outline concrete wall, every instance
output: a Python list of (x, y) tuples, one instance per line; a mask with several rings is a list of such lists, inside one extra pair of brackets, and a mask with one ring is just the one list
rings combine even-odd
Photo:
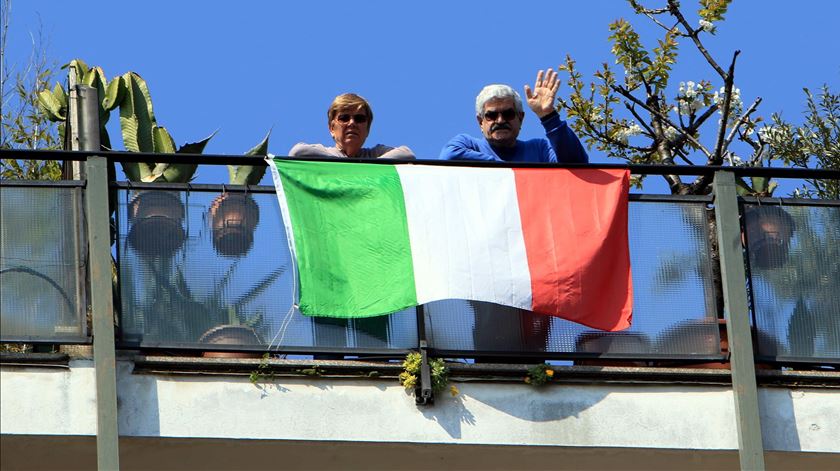
[[(705, 450), (737, 450), (732, 390), (722, 386), (670, 385), (549, 385), (538, 389), (524, 384), (493, 382), (458, 382), (459, 396), (441, 395), (433, 407), (419, 407), (394, 380), (360, 379), (284, 378), (254, 386), (244, 376), (133, 374), (131, 362), (122, 361), (117, 365), (120, 436), (190, 439), (243, 439), (431, 444), (528, 445), (571, 447)], [(0, 372), (0, 430), (3, 435), (96, 435), (94, 370), (90, 361), (75, 360), (68, 369), (3, 366)], [(840, 390), (761, 388), (760, 397), (765, 448), (774, 451), (840, 453)]]

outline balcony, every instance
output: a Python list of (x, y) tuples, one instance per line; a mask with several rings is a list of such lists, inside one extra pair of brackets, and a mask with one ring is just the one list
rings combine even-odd
[[(0, 341), (48, 350), (60, 344), (56, 353), (3, 354), (2, 360), (2, 433), (4, 466), (55, 466), (72, 457), (92, 467), (108, 420), (119, 432), (119, 457), (124, 467), (185, 467), (180, 460), (189, 456), (194, 468), (268, 467), (276, 446), (299, 467), (354, 467), (400, 469), (427, 468), (430, 460), (444, 457), (457, 468), (478, 469), (555, 466), (559, 458), (591, 468), (622, 466), (633, 459), (649, 468), (667, 468), (673, 459), (688, 459), (686, 467), (737, 467), (740, 453), (756, 449), (742, 442), (753, 433), (770, 466), (819, 467), (830, 461), (840, 442), (840, 372), (840, 201), (737, 197), (724, 191), (708, 196), (630, 194), (629, 227), (634, 299), (632, 328), (609, 334), (563, 320), (490, 304), (461, 300), (440, 301), (384, 317), (347, 321), (303, 316), (293, 305), (294, 277), (274, 187), (109, 182), (91, 170), (86, 181), (0, 182)], [(411, 350), (446, 360), (459, 395), (432, 394), (423, 378), (412, 396), (396, 382), (402, 360)], [(555, 375), (551, 383), (538, 388), (524, 382), (529, 367), (547, 362)], [(725, 178), (733, 170), (694, 168), (685, 170)], [(87, 158), (83, 155), (32, 153), (29, 158)], [(157, 462), (144, 455), (151, 448), (167, 450)], [(58, 449), (55, 462), (32, 451)], [(106, 397), (110, 387), (117, 397), (109, 417)], [(778, 177), (800, 178), (806, 174), (786, 169)], [(738, 242), (737, 255), (722, 248), (729, 240)], [(205, 166), (228, 161), (194, 156)], [(95, 345), (111, 331), (114, 341)], [(838, 179), (836, 170), (818, 176)], [(112, 160), (132, 157), (114, 152)]]

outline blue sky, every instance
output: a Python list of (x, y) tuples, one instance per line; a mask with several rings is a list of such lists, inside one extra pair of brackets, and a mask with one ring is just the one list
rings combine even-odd
[[(570, 53), (587, 79), (602, 62), (611, 62), (608, 25), (620, 16), (631, 20), (648, 46), (661, 36), (646, 18), (636, 16), (624, 0), (556, 1), (533, 4), (495, 1), (353, 2), (200, 1), (147, 0), (132, 3), (100, 0), (72, 3), (55, 0), (14, 0), (8, 46), (8, 65), (24, 63), (30, 51), (30, 32), (36, 33), (40, 23), (50, 43), (48, 55), (60, 65), (76, 57), (103, 68), (109, 78), (130, 70), (140, 73), (149, 83), (159, 124), (167, 127), (178, 144), (200, 139), (219, 129), (206, 153), (241, 154), (259, 141), (269, 128), (273, 130), (269, 151), (283, 156), (296, 142), (329, 143), (325, 112), (334, 95), (352, 90), (370, 100), (376, 116), (367, 144), (409, 145), (419, 157), (434, 158), (447, 140), (459, 132), (479, 133), (474, 116), (474, 96), (486, 83), (508, 83), (521, 92), (523, 84), (532, 83), (537, 69), (557, 66)], [(725, 65), (735, 49), (741, 49), (735, 80), (745, 104), (763, 96), (760, 114), (766, 117), (777, 111), (798, 123), (804, 106), (803, 85), (815, 89), (825, 83), (840, 91), (840, 41), (835, 20), (840, 16), (840, 2), (833, 0), (777, 1), (737, 0), (714, 36), (705, 38), (708, 49)], [(711, 79), (716, 86), (722, 85), (688, 42), (682, 41), (680, 60), (672, 75), (672, 97), (680, 81)], [(226, 182), (226, 171), (201, 168), (198, 182)], [(536, 118), (528, 112), (521, 136), (527, 138), (542, 135)], [(683, 0), (683, 8), (697, 22), (695, 1)], [(618, 163), (595, 151), (590, 151), (591, 161)], [(653, 7), (666, 3), (659, 0), (646, 2)], [(564, 84), (559, 95), (567, 97), (569, 90)]]

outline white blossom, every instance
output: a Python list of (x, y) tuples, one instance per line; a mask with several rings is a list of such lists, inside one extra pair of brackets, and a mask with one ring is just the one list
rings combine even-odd
[[(732, 92), (731, 102), (733, 107), (737, 107), (742, 105), (740, 94), (740, 89), (733, 87)], [(713, 96), (713, 100), (715, 104), (722, 104), (724, 100), (725, 92), (725, 87), (721, 87), (720, 90), (715, 92)]]
[(673, 127), (667, 124), (664, 130), (665, 138), (669, 141), (673, 141), (677, 138), (678, 134), (678, 130)]
[(634, 122), (632, 122), (624, 126), (615, 133), (614, 138), (623, 144), (627, 145), (630, 137), (638, 135), (642, 133), (642, 129), (639, 125)]
[(715, 27), (713, 23), (709, 21), (702, 19), (699, 20), (699, 25), (700, 29), (706, 32), (710, 33), (714, 33), (715, 31)]
[[(743, 109), (743, 103), (740, 96), (740, 89), (733, 87), (732, 90), (732, 95), (730, 101), (730, 116), (736, 116), (740, 114)], [(722, 116), (723, 114), (723, 105), (725, 94), (725, 87), (721, 87), (720, 90), (715, 92), (713, 96), (713, 102), (719, 105), (718, 113)]]
[(760, 139), (765, 142), (784, 140), (786, 132), (784, 128), (777, 126), (770, 126), (768, 125), (758, 130), (758, 134)]
[(745, 164), (743, 160), (737, 155), (733, 152), (729, 151), (727, 155), (730, 165), (735, 166), (744, 166)]
[(702, 84), (689, 81), (687, 82), (680, 82), (677, 100), (677, 104), (673, 110), (679, 114), (689, 116), (705, 105), (702, 92), (706, 91)]

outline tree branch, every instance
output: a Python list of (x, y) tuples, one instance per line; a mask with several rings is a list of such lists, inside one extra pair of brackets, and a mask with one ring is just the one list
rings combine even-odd
[(662, 8), (664, 9), (659, 9), (655, 11), (653, 10), (646, 10), (641, 12), (656, 24), (667, 31), (671, 31), (674, 27), (668, 27), (658, 20), (654, 15), (668, 12), (668, 8)]
[(647, 124), (640, 116), (635, 110), (635, 106), (631, 106), (631, 105), (625, 102), (624, 105), (646, 130), (655, 138), (657, 138), (656, 134)]
[(697, 48), (712, 67), (721, 77), (725, 79), (726, 75), (724, 71), (711, 56), (699, 39), (698, 34), (698, 30), (693, 29), (682, 14), (679, 8), (679, 3), (675, 0), (668, 0), (668, 5), (669, 11), (679, 22), (686, 29), (688, 38), (691, 38)]
[(722, 154), (725, 137), (725, 133), (731, 107), (731, 99), (734, 80), (734, 70), (737, 57), (741, 51), (735, 50), (728, 72), (725, 77), (724, 85), (725, 91), (721, 122), (716, 143), (714, 157), (710, 159), (709, 165), (719, 165), (722, 161)]
[(708, 118), (716, 112), (719, 108), (717, 104), (713, 104), (699, 117), (692, 123), (689, 129), (693, 131), (698, 129)]
[(621, 95), (637, 104), (656, 117), (672, 127), (683, 135), (686, 139), (690, 141), (708, 157), (706, 158), (711, 158), (712, 154), (698, 141), (694, 137), (687, 133), (679, 126), (674, 123), (658, 111), (651, 108), (631, 94), (627, 90), (620, 86), (611, 85), (612, 88)]
[(614, 145), (625, 149), (632, 150), (642, 153), (646, 153), (651, 151), (652, 147), (645, 148), (622, 143), (615, 140), (605, 133), (593, 126), (588, 118), (584, 119), (579, 107), (572, 102), (572, 107), (578, 114), (580, 120), (592, 134), (608, 144)]
[(678, 157), (682, 160), (688, 165), (696, 165), (688, 159), (684, 152), (680, 149), (675, 147), (674, 151)]
[(762, 99), (761, 97), (757, 97), (747, 110), (739, 119), (735, 124), (732, 130), (731, 130), (724, 143), (724, 148), (728, 148), (735, 136), (739, 129), (744, 123), (748, 118), (750, 114), (754, 112), (759, 104), (761, 103)]

